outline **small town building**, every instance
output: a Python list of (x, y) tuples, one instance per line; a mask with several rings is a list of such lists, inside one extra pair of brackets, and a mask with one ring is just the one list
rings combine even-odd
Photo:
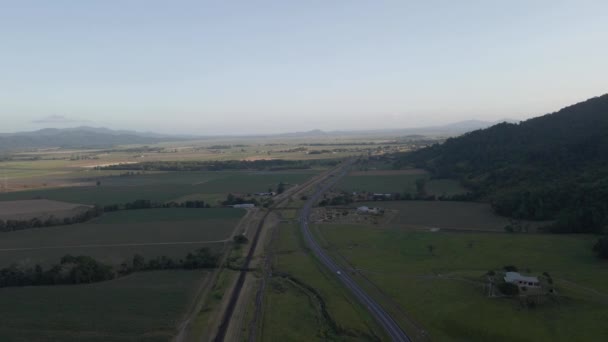
[(520, 289), (535, 288), (540, 288), (540, 283), (538, 278), (533, 276), (524, 276), (517, 272), (506, 272), (504, 278), (505, 282), (511, 283), (517, 285)]

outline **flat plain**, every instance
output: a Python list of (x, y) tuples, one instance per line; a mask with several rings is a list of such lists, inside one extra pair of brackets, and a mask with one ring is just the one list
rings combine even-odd
[(40, 199), (38, 200), (8, 201), (0, 201), (0, 219), (5, 220), (28, 220), (32, 218), (37, 218), (43, 220), (51, 215), (57, 218), (72, 217), (90, 208), (89, 206), (80, 204), (63, 202)]
[(411, 169), (407, 170), (385, 170), (355, 171), (340, 180), (336, 187), (338, 189), (350, 192), (392, 193), (407, 193), (412, 195), (417, 193), (416, 181), (420, 179), (426, 180), (426, 190), (429, 195), (452, 195), (466, 193), (466, 190), (460, 185), (458, 181), (446, 179), (429, 179), (428, 173), (423, 170), (417, 169)]
[(491, 206), (485, 203), (460, 202), (444, 201), (377, 201), (373, 202), (360, 202), (356, 205), (364, 205), (372, 207), (378, 207), (396, 211), (396, 214), (389, 224), (390, 226), (407, 228), (430, 229), (437, 228), (441, 229), (478, 230), (504, 232), (504, 227), (510, 224), (511, 220), (508, 218), (499, 216), (493, 213)]
[(0, 341), (97, 341), (101, 342), (144, 341), (168, 341), (175, 335), (176, 327), (182, 317), (185, 308), (191, 300), (199, 283), (205, 280), (207, 272), (198, 270), (192, 271), (157, 271), (137, 273), (107, 282), (84, 285), (24, 287), (18, 288), (0, 288), (0, 317)]
[(92, 256), (102, 261), (116, 265), (131, 259), (136, 252), (146, 257), (155, 257), (163, 255), (179, 258), (196, 249), (205, 246), (216, 249), (220, 247), (229, 239), (236, 225), (245, 212), (241, 209), (223, 208), (190, 209), (176, 208), (167, 208), (165, 209), (144, 209), (106, 213), (101, 217), (89, 222), (80, 224), (14, 231), (0, 234), (0, 264), (5, 265), (15, 263), (25, 266), (33, 266), (37, 263), (44, 265), (55, 264), (64, 254), (87, 255)]
[(212, 195), (223, 199), (227, 193), (244, 193), (263, 192), (271, 188), (275, 189), (280, 182), (291, 184), (299, 184), (319, 172), (314, 170), (304, 171), (260, 172), (245, 171), (241, 172), (173, 172), (143, 174), (130, 176), (104, 176), (97, 178), (91, 178), (100, 181), (100, 185), (64, 187), (59, 188), (28, 190), (0, 194), (0, 201), (11, 200), (38, 199), (38, 198), (77, 203), (106, 205), (129, 202), (139, 199), (146, 199), (158, 202), (165, 202), (182, 198), (189, 195)]
[[(330, 252), (348, 268), (354, 268), (359, 282), (363, 285), (388, 307), (404, 326), (409, 326), (413, 320), (432, 340), (451, 341), (520, 341), (537, 340), (541, 341), (604, 340), (608, 337), (608, 329), (603, 323), (608, 317), (605, 307), (608, 303), (608, 286), (605, 265), (593, 255), (591, 248), (595, 237), (579, 235), (501, 234), (446, 232), (420, 232), (361, 225), (341, 225), (323, 224), (314, 228)], [(547, 271), (555, 281), (557, 294), (553, 300), (532, 308), (523, 306), (517, 299), (499, 298), (488, 298), (484, 286), (486, 271), (499, 269), (507, 265), (515, 265), (524, 272), (539, 275)]]
[[(230, 193), (242, 195), (276, 189), (280, 182), (288, 187), (303, 183), (329, 166), (313, 163), (312, 169), (271, 171), (172, 171), (100, 170), (95, 167), (121, 163), (130, 164), (149, 161), (201, 161), (286, 159), (291, 160), (333, 159), (358, 154), (369, 149), (368, 142), (345, 141), (332, 145), (331, 141), (319, 141), (319, 146), (309, 146), (309, 139), (248, 141), (213, 140), (154, 144), (150, 146), (118, 146), (112, 149), (72, 150), (52, 149), (17, 153), (1, 161), (0, 205), (22, 200), (42, 202), (59, 201), (68, 205), (104, 205), (122, 204), (140, 199), (161, 203), (172, 201), (202, 200), (216, 207)], [(1, 310), (0, 340), (23, 341), (63, 340), (68, 341), (167, 341), (175, 335), (197, 289), (210, 286), (211, 291), (193, 325), (199, 325), (217, 321), (211, 316), (220, 314), (235, 271), (222, 268), (217, 279), (212, 271), (162, 271), (140, 272), (110, 281), (85, 285), (13, 287), (0, 289)], [(27, 268), (39, 264), (46, 268), (66, 254), (91, 256), (100, 261), (117, 266), (139, 253), (147, 259), (164, 255), (178, 259), (202, 246), (220, 252), (230, 246), (232, 234), (246, 211), (228, 208), (194, 209), (172, 208), (108, 212), (86, 223), (22, 230), (0, 234), (0, 267), (16, 264)], [(363, 309), (357, 307), (298, 244), (298, 253), (292, 261), (287, 254), (280, 269), (293, 273), (300, 279), (314, 278), (309, 282), (320, 291), (321, 298), (287, 278), (276, 278), (276, 284), (289, 288), (288, 294), (273, 299), (281, 303), (279, 315), (292, 313), (291, 300), (307, 299), (296, 313), (311, 317), (311, 332), (290, 333), (292, 326), (281, 328), (272, 322), (264, 336), (280, 342), (284, 333), (293, 340), (308, 337), (338, 336), (348, 340), (374, 339), (380, 333)], [(289, 243), (298, 242), (297, 230), (293, 226), (283, 238)], [(295, 210), (289, 208), (289, 219), (296, 216)]]

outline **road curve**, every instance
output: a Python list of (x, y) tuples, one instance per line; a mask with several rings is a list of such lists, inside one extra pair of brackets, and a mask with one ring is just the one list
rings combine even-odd
[(348, 272), (342, 271), (340, 267), (329, 257), (314, 239), (310, 231), (308, 219), (313, 205), (318, 199), (342, 177), (347, 173), (351, 162), (346, 162), (347, 164), (333, 175), (330, 181), (320, 186), (315, 193), (304, 205), (300, 213), (300, 227), (306, 244), (323, 265), (329, 269), (343, 284), (352, 294), (370, 313), (386, 331), (393, 341), (406, 342), (411, 342), (411, 340), (390, 315), (349, 276)]

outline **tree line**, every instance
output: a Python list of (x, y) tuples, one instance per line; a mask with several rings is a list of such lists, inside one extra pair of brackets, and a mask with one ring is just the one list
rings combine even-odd
[(47, 218), (15, 219), (10, 219), (6, 220), (0, 219), (0, 232), (8, 232), (26, 229), (50, 227), (64, 225), (83, 223), (100, 216), (105, 212), (112, 212), (122, 210), (133, 210), (159, 208), (210, 208), (211, 206), (203, 200), (191, 200), (180, 202), (174, 202), (174, 201), (162, 203), (143, 199), (139, 199), (134, 201), (121, 204), (114, 204), (103, 206), (95, 206), (79, 214), (70, 217), (60, 218), (51, 215)]
[(218, 266), (220, 255), (212, 252), (207, 248), (202, 248), (187, 254), (183, 259), (175, 260), (166, 256), (156, 257), (146, 261), (144, 257), (138, 254), (134, 255), (131, 261), (122, 263), (118, 269), (110, 265), (100, 262), (89, 256), (73, 256), (68, 254), (61, 258), (59, 263), (45, 270), (39, 263), (32, 267), (24, 268), (14, 264), (4, 268), (0, 269), (0, 287), (34, 286), (47, 285), (58, 285), (92, 283), (110, 280), (136, 272), (157, 270), (178, 269), (191, 269), (214, 268)]
[(203, 200), (191, 200), (180, 202), (171, 201), (169, 202), (155, 202), (150, 200), (144, 199), (138, 199), (131, 202), (120, 204), (113, 204), (104, 206), (103, 209), (104, 212), (110, 212), (122, 210), (138, 210), (142, 209), (165, 208), (210, 208), (211, 206)]
[(0, 219), (0, 232), (7, 232), (33, 228), (39, 228), (63, 225), (68, 225), (85, 222), (90, 220), (103, 214), (104, 209), (98, 206), (94, 206), (94, 207), (71, 217), (59, 218), (52, 215), (45, 219), (36, 218), (19, 220), (13, 219), (4, 220)]

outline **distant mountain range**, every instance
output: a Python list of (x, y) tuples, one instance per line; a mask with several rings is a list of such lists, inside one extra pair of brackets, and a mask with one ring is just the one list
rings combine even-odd
[(495, 121), (467, 120), (444, 125), (430, 126), (411, 128), (380, 129), (370, 130), (354, 130), (344, 131), (340, 130), (326, 131), (318, 129), (302, 132), (297, 132), (278, 134), (275, 136), (290, 137), (311, 137), (334, 136), (364, 136), (383, 135), (400, 136), (405, 135), (409, 136), (414, 135), (427, 136), (441, 136), (445, 137), (454, 136), (481, 129), (487, 128), (497, 124), (505, 122), (510, 123), (517, 123), (517, 120), (509, 119)]
[(82, 126), (80, 127), (59, 129), (55, 128), (47, 128), (30, 132), (6, 133), (0, 134), (0, 151), (21, 151), (26, 150), (57, 147), (62, 148), (107, 148), (118, 145), (141, 144), (149, 144), (167, 141), (174, 141), (184, 138), (173, 137), (166, 135), (151, 133), (144, 133), (132, 131), (120, 131), (103, 128), (98, 128)]
[[(116, 130), (100, 127), (79, 126), (72, 128), (47, 128), (29, 132), (5, 133), (0, 133), (0, 151), (19, 151), (46, 148), (108, 148), (118, 145), (143, 144), (151, 144), (170, 141), (209, 139), (209, 136), (180, 135), (171, 135), (148, 132), (140, 132), (129, 130)], [(468, 120), (446, 125), (415, 128), (348, 131), (323, 131), (319, 129), (309, 131), (266, 135), (249, 135), (237, 136), (254, 138), (259, 137), (309, 138), (333, 136), (389, 136), (393, 137), (418, 135), (423, 136), (454, 136), (491, 126), (499, 122), (494, 122), (475, 120)], [(501, 120), (509, 122), (516, 122), (512, 120)]]

